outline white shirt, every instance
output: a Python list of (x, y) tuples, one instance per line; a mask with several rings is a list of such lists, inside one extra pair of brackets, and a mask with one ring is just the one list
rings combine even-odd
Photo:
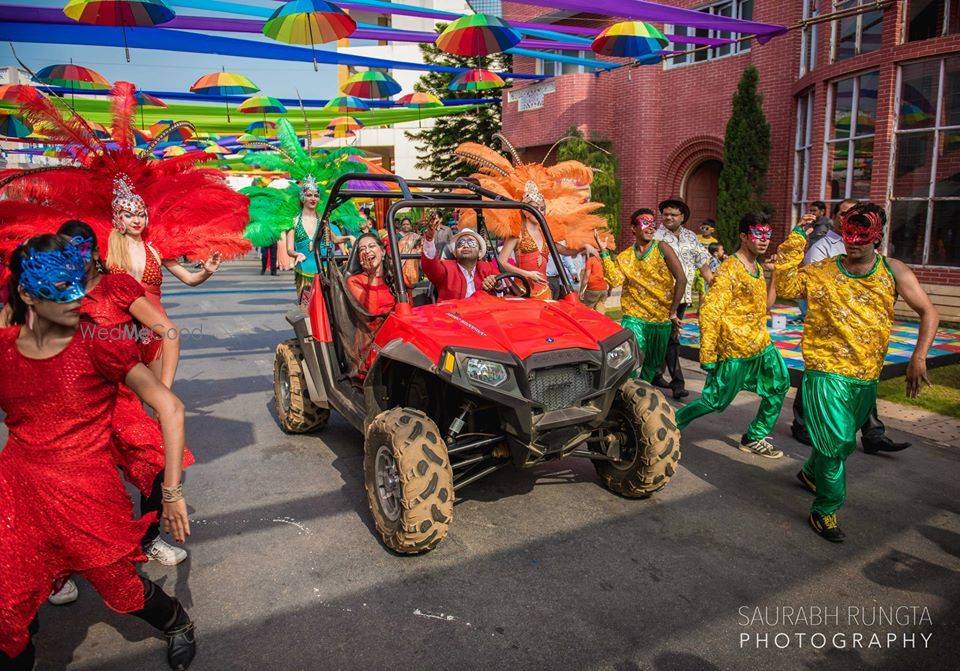
[(846, 252), (842, 237), (832, 229), (824, 236), (813, 243), (804, 256), (803, 265), (806, 266), (821, 260), (838, 256)]
[(692, 290), (694, 275), (698, 269), (709, 263), (710, 257), (706, 249), (699, 241), (696, 234), (682, 225), (676, 235), (661, 225), (657, 229), (654, 235), (655, 240), (663, 241), (670, 246), (677, 255), (683, 268), (686, 279), (686, 285), (683, 303), (688, 304), (692, 303)]
[[(476, 292), (475, 281), (475, 272), (468, 271), (457, 261), (457, 266), (463, 275), (466, 281), (466, 285), (465, 298), (468, 298)], [(422, 251), (423, 255), (432, 260), (437, 257), (437, 249), (434, 239), (423, 238)]]

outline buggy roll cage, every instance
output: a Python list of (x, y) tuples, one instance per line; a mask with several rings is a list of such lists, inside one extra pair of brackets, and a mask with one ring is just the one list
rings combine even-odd
[[(510, 200), (461, 177), (454, 181), (420, 180), (407, 180), (400, 176), (390, 174), (350, 173), (341, 176), (334, 182), (322, 216), (317, 235), (326, 235), (329, 230), (329, 219), (332, 212), (353, 198), (389, 199), (394, 200), (386, 214), (387, 242), (390, 247), (391, 262), (396, 277), (403, 277), (402, 262), (398, 241), (396, 237), (395, 216), (400, 210), (416, 207), (474, 209), (479, 213), (478, 221), (482, 222), (482, 209), (518, 209), (532, 215), (537, 222), (555, 265), (565, 294), (573, 293), (572, 286), (544, 216), (539, 210), (526, 203)], [(342, 189), (345, 184), (352, 180), (394, 183), (399, 187), (399, 191), (360, 190)], [(409, 309), (410, 299), (404, 282), (397, 282), (397, 308)], [(466, 189), (468, 193), (443, 193), (440, 189)], [(317, 257), (318, 267), (322, 267), (319, 245), (315, 245), (314, 252)], [(333, 257), (333, 245), (327, 244), (327, 255)], [(414, 192), (410, 187), (424, 190)]]

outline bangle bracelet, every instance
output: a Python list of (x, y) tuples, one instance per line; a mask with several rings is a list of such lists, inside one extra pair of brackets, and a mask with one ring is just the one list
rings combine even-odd
[(173, 487), (169, 487), (161, 486), (162, 492), (162, 500), (165, 502), (176, 502), (181, 500), (184, 498), (182, 492), (182, 483), (181, 483)]

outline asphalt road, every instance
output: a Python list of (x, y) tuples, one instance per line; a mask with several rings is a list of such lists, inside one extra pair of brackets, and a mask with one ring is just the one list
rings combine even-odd
[[(289, 436), (279, 431), (272, 406), (273, 347), (291, 334), (282, 316), (293, 298), (291, 274), (261, 277), (251, 260), (231, 265), (197, 290), (166, 279), (166, 305), (179, 326), (199, 330), (186, 339), (176, 390), (188, 407), (187, 433), (198, 462), (188, 472), (185, 489), (193, 526), (187, 562), (173, 569), (151, 564), (143, 570), (183, 600), (200, 629), (197, 670), (418, 669), (587, 669), (642, 670), (773, 669), (955, 669), (960, 647), (960, 451), (917, 442), (905, 453), (872, 457), (857, 452), (848, 461), (849, 498), (840, 516), (848, 541), (836, 546), (819, 539), (804, 522), (810, 497), (793, 479), (808, 450), (789, 437), (787, 407), (773, 436), (787, 457), (773, 461), (747, 455), (734, 448), (755, 407), (755, 398), (744, 393), (724, 415), (702, 418), (684, 432), (682, 468), (666, 489), (645, 502), (619, 498), (601, 487), (590, 463), (575, 459), (525, 471), (505, 470), (460, 492), (450, 533), (436, 551), (420, 557), (394, 556), (382, 546), (372, 527), (362, 482), (362, 437), (338, 415), (317, 435)], [(146, 624), (111, 612), (82, 580), (80, 601), (67, 607), (43, 606), (38, 669), (166, 670), (163, 643)], [(691, 370), (690, 389), (699, 390), (703, 377)], [(815, 608), (827, 616), (818, 626)]]

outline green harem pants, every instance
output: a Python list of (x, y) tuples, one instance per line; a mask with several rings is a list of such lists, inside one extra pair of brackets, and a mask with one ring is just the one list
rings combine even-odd
[(808, 459), (802, 467), (803, 472), (816, 484), (816, 495), (810, 511), (823, 515), (833, 514), (841, 507), (846, 495), (844, 461), (856, 448), (856, 433), (869, 416), (877, 398), (877, 382), (858, 380), (835, 374), (806, 370), (803, 381), (803, 404), (808, 430), (814, 446)]
[(749, 391), (757, 394), (761, 399), (758, 412), (746, 431), (747, 441), (759, 440), (769, 435), (777, 421), (786, 394), (790, 386), (788, 370), (778, 350), (772, 343), (758, 354), (746, 359), (727, 358), (718, 363), (715, 368), (709, 371), (701, 397), (676, 411), (677, 427), (682, 429), (695, 419), (712, 412), (721, 412), (729, 406), (740, 391)]
[(650, 322), (628, 315), (623, 315), (621, 325), (634, 333), (640, 351), (644, 352), (644, 357), (639, 377), (646, 382), (651, 382), (665, 362), (667, 347), (673, 325), (671, 321), (661, 322)]

